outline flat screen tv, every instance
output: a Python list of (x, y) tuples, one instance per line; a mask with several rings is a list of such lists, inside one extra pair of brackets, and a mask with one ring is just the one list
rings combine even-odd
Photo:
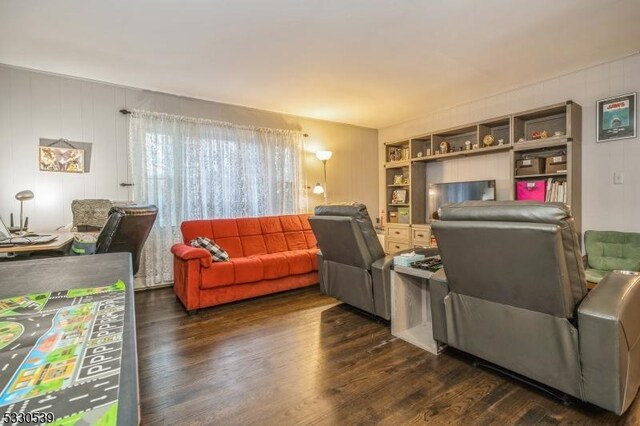
[(427, 208), (429, 221), (437, 218), (437, 212), (440, 207), (445, 204), (474, 200), (496, 200), (495, 189), (495, 180), (485, 180), (483, 181), (459, 182), (432, 184), (428, 184)]

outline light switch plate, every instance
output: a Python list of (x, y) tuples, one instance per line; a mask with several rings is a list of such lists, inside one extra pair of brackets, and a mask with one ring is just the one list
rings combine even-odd
[(624, 181), (622, 172), (614, 172), (613, 177), (613, 183), (616, 184), (623, 184)]

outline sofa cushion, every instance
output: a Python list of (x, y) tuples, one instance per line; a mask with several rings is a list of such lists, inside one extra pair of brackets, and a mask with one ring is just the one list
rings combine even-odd
[(215, 262), (208, 268), (201, 268), (201, 289), (207, 289), (234, 284), (235, 278), (234, 266), (232, 262)]
[(228, 237), (237, 237), (239, 236), (237, 224), (236, 219), (217, 219), (215, 220), (211, 220), (211, 226), (215, 240), (216, 239)]
[(289, 267), (289, 274), (294, 275), (306, 273), (312, 271), (312, 262), (310, 257), (306, 250), (300, 250), (296, 251), (288, 251), (281, 253), (286, 257)]
[(316, 238), (313, 232), (314, 231), (306, 231), (305, 229), (304, 234), (307, 245), (307, 248), (311, 249), (312, 248), (317, 248), (318, 246)]
[(238, 235), (242, 237), (243, 236), (249, 236), (262, 235), (262, 230), (260, 224), (259, 218), (241, 218), (236, 220), (238, 231)]
[(265, 234), (264, 239), (267, 251), (268, 254), (284, 252), (288, 250), (287, 244), (283, 233), (272, 233), (270, 234)]
[(186, 221), (181, 224), (181, 230), (183, 237), (183, 242), (188, 245), (190, 241), (198, 237), (205, 237), (210, 239), (214, 239), (213, 231), (211, 227), (211, 220), (194, 220), (190, 221)]
[(236, 258), (244, 256), (240, 239), (240, 237), (227, 237), (223, 238), (215, 238), (215, 242), (221, 247), (228, 253), (230, 258)]
[(234, 267), (235, 277), (234, 283), (239, 284), (255, 282), (263, 280), (263, 265), (261, 261), (254, 257), (239, 257), (241, 258), (230, 259), (230, 263), (232, 263)]
[(308, 248), (306, 240), (303, 231), (296, 231), (292, 232), (285, 232), (284, 235), (288, 250), (290, 251), (297, 250), (303, 250)]
[(282, 233), (283, 231), (280, 220), (277, 216), (272, 217), (263, 217), (259, 218), (259, 220), (263, 234)]
[(259, 255), (254, 257), (261, 261), (263, 266), (263, 275), (264, 279), (272, 279), (281, 278), (289, 275), (289, 263), (284, 255), (280, 253), (274, 254)]
[(279, 219), (282, 227), (282, 231), (286, 232), (297, 231), (302, 231), (302, 225), (300, 219), (297, 215), (287, 215), (285, 216), (280, 216)]
[(304, 250), (309, 256), (311, 260), (312, 266), (312, 270), (317, 271), (318, 271), (319, 268), (318, 263), (318, 253), (320, 251), (316, 248), (312, 248)]
[(250, 256), (263, 254), (267, 254), (267, 250), (264, 239), (263, 235), (251, 235), (249, 236), (241, 236), (240, 238), (243, 252), (244, 256)]

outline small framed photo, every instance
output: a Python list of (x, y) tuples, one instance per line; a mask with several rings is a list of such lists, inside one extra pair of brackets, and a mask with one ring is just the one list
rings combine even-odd
[(392, 196), (392, 204), (406, 204), (407, 192), (405, 189), (397, 189), (393, 191)]
[(609, 141), (636, 137), (636, 92), (597, 101), (597, 142), (605, 142)]

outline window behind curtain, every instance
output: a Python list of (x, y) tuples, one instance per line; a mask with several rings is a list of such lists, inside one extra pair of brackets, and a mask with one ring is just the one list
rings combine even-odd
[(150, 286), (173, 281), (171, 245), (182, 240), (179, 228), (181, 221), (192, 219), (259, 216), (297, 213), (306, 210), (302, 166), (302, 137), (301, 132), (239, 126), (214, 121), (139, 111), (133, 111), (130, 122), (130, 165), (133, 178), (136, 202), (154, 204), (159, 207), (159, 216), (145, 249), (143, 275), (136, 280), (138, 285)]

